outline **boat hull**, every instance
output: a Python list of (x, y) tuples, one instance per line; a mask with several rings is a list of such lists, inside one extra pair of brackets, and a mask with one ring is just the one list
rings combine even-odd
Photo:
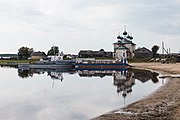
[(129, 65), (127, 64), (122, 63), (118, 63), (104, 64), (99, 64), (93, 63), (95, 64), (91, 63), (77, 63), (75, 67), (76, 70), (124, 70), (129, 68)]
[(18, 67), (19, 69), (23, 68), (22, 69), (28, 68), (26, 69), (55, 69), (70, 68), (74, 68), (74, 62), (68, 61), (62, 61), (60, 62), (46, 62), (42, 63), (42, 62), (32, 64), (26, 63), (28, 64), (19, 64)]
[(37, 69), (39, 68), (44, 69), (50, 69), (63, 68), (74, 68), (74, 66), (72, 65), (40, 65), (36, 64), (38, 65), (34, 64), (22, 64), (24, 65), (19, 65), (18, 68), (24, 68)]

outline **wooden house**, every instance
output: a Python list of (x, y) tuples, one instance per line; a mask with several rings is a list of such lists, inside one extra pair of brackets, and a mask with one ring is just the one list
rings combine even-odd
[(78, 57), (81, 58), (112, 58), (113, 57), (113, 53), (111, 52), (107, 52), (102, 49), (98, 51), (86, 50), (82, 50), (78, 53)]
[(135, 53), (135, 58), (152, 58), (153, 56), (153, 52), (148, 49), (144, 47), (136, 49), (134, 53)]
[(39, 52), (33, 52), (31, 55), (31, 59), (35, 60), (46, 59), (47, 57), (47, 55), (43, 52), (37, 51)]

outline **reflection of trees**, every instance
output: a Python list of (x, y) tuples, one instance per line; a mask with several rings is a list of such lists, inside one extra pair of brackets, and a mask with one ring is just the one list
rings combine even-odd
[(154, 82), (152, 83), (157, 83), (158, 82), (158, 78), (157, 77), (159, 74), (155, 72), (148, 71), (148, 70), (135, 69), (131, 69), (128, 71), (132, 71), (134, 74), (134, 78), (141, 81), (142, 82), (144, 82), (142, 83), (149, 81), (147, 80), (151, 80)]
[(24, 69), (18, 69), (18, 76), (22, 78), (33, 77), (33, 74), (44, 74), (45, 72), (41, 70), (35, 69), (31, 69), (25, 70), (27, 69), (23, 70)]
[(53, 79), (58, 79), (62, 81), (63, 79), (63, 73), (64, 73), (74, 74), (75, 71), (70, 69), (27, 69), (29, 70), (18, 69), (18, 76), (22, 78), (32, 77), (34, 73), (35, 74), (42, 74), (47, 73), (47, 76), (49, 76)]
[[(18, 67), (15, 63), (14, 66), (13, 63), (8, 63), (6, 66), (6, 64), (2, 65), (0, 65), (0, 67), (5, 68), (17, 68)], [(12, 64), (13, 65), (9, 65), (11, 64)]]
[(155, 72), (152, 72), (153, 76), (152, 79), (153, 83), (157, 83), (159, 81), (157, 77), (159, 74)]
[(33, 76), (33, 72), (29, 70), (22, 70), (18, 69), (18, 76), (22, 78), (32, 77)]

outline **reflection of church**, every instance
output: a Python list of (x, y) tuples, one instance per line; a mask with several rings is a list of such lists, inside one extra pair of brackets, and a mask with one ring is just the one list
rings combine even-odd
[(135, 85), (135, 80), (138, 80), (142, 82), (143, 83), (148, 82), (146, 81), (152, 80), (153, 83), (157, 83), (158, 81), (158, 77), (157, 79), (158, 73), (152, 72), (147, 70), (133, 69), (129, 69), (125, 71), (115, 71), (113, 75), (114, 79), (114, 84), (117, 88), (117, 92), (118, 94), (121, 93), (124, 98), (130, 93), (132, 92), (132, 86)]
[(132, 87), (135, 83), (134, 73), (133, 72), (123, 71), (116, 71), (113, 76), (114, 76), (114, 85), (117, 86), (117, 93), (119, 93), (117, 94), (122, 93), (122, 96), (125, 98), (127, 95), (128, 94), (132, 92)]

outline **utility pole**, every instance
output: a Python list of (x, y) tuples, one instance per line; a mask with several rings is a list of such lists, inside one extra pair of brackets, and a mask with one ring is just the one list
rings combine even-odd
[(164, 42), (162, 40), (162, 48), (163, 60), (165, 58), (164, 51)]

